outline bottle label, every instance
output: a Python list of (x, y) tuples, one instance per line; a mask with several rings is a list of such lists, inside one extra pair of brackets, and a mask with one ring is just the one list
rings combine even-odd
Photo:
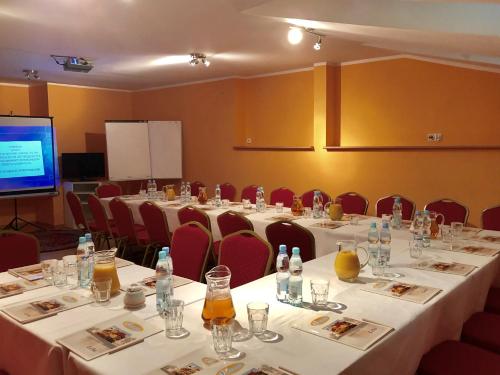
[(298, 281), (293, 281), (289, 282), (288, 289), (288, 291), (290, 299), (296, 299), (302, 296), (302, 280)]

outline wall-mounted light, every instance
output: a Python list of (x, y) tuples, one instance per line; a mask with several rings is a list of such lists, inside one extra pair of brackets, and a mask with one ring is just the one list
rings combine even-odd
[(25, 69), (21, 72), (23, 72), (25, 79), (30, 80), (38, 80), (40, 79), (39, 75), (38, 70), (30, 69)]
[(191, 53), (189, 63), (191, 66), (195, 66), (201, 63), (208, 67), (210, 66), (210, 62), (206, 56), (206, 55), (199, 53)]

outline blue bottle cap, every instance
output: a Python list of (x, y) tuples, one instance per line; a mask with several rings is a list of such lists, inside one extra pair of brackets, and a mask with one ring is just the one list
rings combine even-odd
[(92, 239), (92, 237), (91, 233), (87, 233), (86, 232), (85, 237), (87, 241)]
[(158, 255), (159, 260), (164, 260), (166, 257), (166, 252), (162, 250), (162, 251), (159, 252)]
[(285, 253), (287, 252), (287, 248), (286, 245), (282, 244), (280, 244), (279, 247), (279, 253)]
[(300, 253), (300, 248), (298, 247), (293, 247), (292, 250), (292, 254), (295, 255), (299, 255)]
[(400, 197), (395, 197), (395, 202), (400, 203), (401, 200)]
[(164, 254), (167, 255), (171, 252), (170, 251), (169, 247), (162, 247), (161, 253), (162, 252), (166, 253)]
[(423, 210), (422, 213), (428, 215), (429, 214), (429, 210)]
[(83, 236), (82, 236), (80, 237), (79, 238), (79, 244), (85, 244), (86, 240), (87, 239)]
[(382, 224), (384, 229), (388, 229), (388, 224), (390, 224), (386, 221), (385, 220)]
[(415, 215), (419, 215), (420, 214), (420, 210), (416, 210), (415, 213)]
[(375, 222), (371, 222), (370, 227), (371, 228), (375, 228), (376, 230), (377, 226), (377, 223)]

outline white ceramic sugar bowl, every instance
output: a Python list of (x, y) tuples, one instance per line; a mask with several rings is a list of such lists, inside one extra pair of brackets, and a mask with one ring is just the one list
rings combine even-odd
[(124, 299), (124, 304), (126, 308), (131, 309), (136, 309), (144, 306), (145, 302), (145, 295), (143, 289), (140, 285), (136, 284), (131, 284), (127, 289)]

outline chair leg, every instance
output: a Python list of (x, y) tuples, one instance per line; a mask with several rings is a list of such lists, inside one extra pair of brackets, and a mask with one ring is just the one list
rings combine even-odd
[(148, 244), (145, 249), (143, 259), (141, 265), (144, 266), (145, 266), (147, 258), (149, 251), (152, 246), (151, 244)]

